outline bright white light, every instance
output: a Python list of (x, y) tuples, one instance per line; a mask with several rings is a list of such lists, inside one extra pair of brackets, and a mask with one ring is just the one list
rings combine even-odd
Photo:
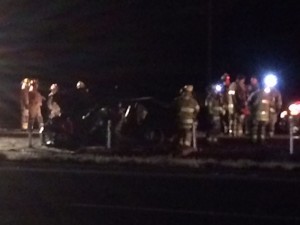
[(235, 95), (235, 91), (233, 90), (229, 90), (228, 93), (230, 95)]
[(293, 116), (300, 114), (300, 102), (296, 102), (296, 103), (290, 105), (289, 108), (290, 114)]
[(21, 89), (24, 90), (26, 87), (27, 86), (26, 83), (22, 83)]
[(269, 74), (264, 78), (264, 82), (265, 86), (271, 88), (277, 85), (277, 77), (273, 74)]
[(280, 117), (281, 119), (285, 118), (288, 114), (288, 112), (287, 111), (283, 111), (282, 113), (281, 111)]
[(44, 127), (41, 127), (39, 130), (39, 134), (42, 134), (44, 130)]
[(222, 89), (222, 85), (218, 84), (216, 85), (215, 86), (215, 90), (216, 92), (220, 92)]
[(130, 104), (127, 108), (126, 112), (125, 113), (125, 117), (127, 117), (130, 111), (131, 107)]

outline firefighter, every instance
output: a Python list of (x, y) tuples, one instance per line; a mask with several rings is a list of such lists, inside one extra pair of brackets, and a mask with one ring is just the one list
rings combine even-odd
[(177, 145), (179, 148), (183, 156), (189, 154), (190, 152), (196, 150), (191, 148), (192, 146), (193, 130), (193, 126), (195, 126), (196, 119), (200, 109), (200, 107), (197, 101), (193, 96), (193, 86), (191, 85), (186, 85), (182, 90), (182, 92), (179, 97), (176, 98), (174, 102), (174, 106), (176, 111), (177, 132)]
[(279, 113), (280, 113), (282, 105), (282, 98), (281, 94), (279, 90), (275, 88), (271, 88), (270, 93), (271, 97), (270, 108), (270, 120), (268, 126), (268, 135), (269, 137), (273, 137), (275, 132), (275, 125), (277, 121)]
[(26, 130), (28, 129), (29, 117), (29, 99), (28, 97), (30, 84), (30, 80), (29, 78), (25, 78), (21, 83), (20, 103), (21, 113), (21, 130)]
[(247, 98), (247, 94), (245, 82), (245, 78), (243, 75), (239, 75), (236, 80), (236, 81), (231, 84), (229, 88), (232, 93), (233, 102), (234, 106), (234, 115), (233, 136), (240, 136), (244, 133), (243, 132), (245, 117), (248, 113), (246, 105)]
[(247, 87), (248, 96), (250, 96), (253, 92), (257, 91), (260, 87), (258, 79), (256, 75), (252, 75), (250, 78), (250, 83)]
[(264, 85), (270, 90), (270, 119), (268, 125), (268, 136), (273, 138), (275, 130), (275, 125), (277, 121), (277, 118), (280, 112), (282, 105), (282, 99), (280, 91), (276, 88), (278, 78), (273, 74), (269, 74), (267, 75), (266, 75), (263, 81)]
[(252, 143), (262, 143), (265, 141), (266, 135), (266, 127), (270, 120), (270, 106), (271, 101), (270, 88), (266, 87), (263, 91), (259, 89), (254, 92), (252, 92), (248, 99), (248, 105), (250, 110), (251, 120), (251, 139)]
[(78, 81), (76, 84), (76, 89), (74, 97), (74, 101), (73, 103), (75, 104), (74, 109), (74, 114), (76, 114), (81, 117), (82, 116), (87, 113), (87, 112), (91, 106), (91, 97), (89, 93), (89, 89), (87, 88), (85, 83), (82, 81)]
[(39, 129), (40, 134), (41, 133), (43, 129), (44, 126), (42, 112), (41, 114), (41, 109), (43, 102), (45, 99), (41, 94), (38, 89), (39, 87), (38, 81), (36, 80), (31, 80), (30, 84), (29, 95), (29, 128), (31, 132), (34, 128), (34, 124), (37, 120), (40, 131)]
[[(248, 99), (250, 95), (260, 89), (260, 87), (258, 79), (256, 75), (252, 75), (250, 78), (250, 82), (247, 86), (247, 99)], [(250, 113), (246, 115), (245, 116), (245, 133), (246, 135), (250, 135), (251, 131), (252, 124), (252, 119)], [(248, 101), (247, 102), (248, 104)]]
[(225, 134), (229, 134), (232, 135), (233, 131), (233, 124), (234, 106), (232, 97), (234, 93), (234, 91), (229, 89), (231, 83), (230, 79), (230, 75), (228, 73), (224, 73), (221, 77), (221, 79), (223, 87), (221, 92), (222, 98), (222, 105), (224, 113), (221, 118), (223, 131)]
[(71, 117), (74, 127), (74, 135), (78, 142), (83, 142), (87, 133), (86, 124), (86, 120), (87, 116), (90, 112), (93, 106), (94, 108), (93, 102), (91, 99), (91, 94), (90, 96), (89, 90), (86, 85), (83, 81), (78, 81), (76, 84), (74, 91), (72, 94), (70, 102), (67, 104), (70, 104), (69, 111), (70, 119)]
[(208, 130), (207, 133), (207, 141), (210, 143), (215, 143), (218, 141), (218, 137), (221, 131), (221, 117), (224, 113), (224, 111), (222, 107), (222, 94), (221, 96), (222, 86), (220, 85), (212, 85), (209, 91), (205, 101), (205, 105), (207, 109), (209, 124)]
[(61, 116), (61, 106), (60, 101), (58, 95), (59, 88), (57, 84), (55, 83), (50, 86), (50, 92), (48, 96), (47, 106), (50, 112), (49, 114), (49, 118), (52, 119), (55, 117), (57, 117)]

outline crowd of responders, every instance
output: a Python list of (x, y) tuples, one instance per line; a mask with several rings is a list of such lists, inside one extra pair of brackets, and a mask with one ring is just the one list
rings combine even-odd
[(231, 82), (231, 78), (229, 74), (225, 73), (221, 78), (219, 83), (210, 86), (205, 103), (210, 124), (207, 134), (209, 141), (216, 141), (219, 133), (222, 132), (229, 135), (235, 136), (250, 135), (252, 142), (263, 142), (268, 137), (273, 137), (275, 130), (275, 126), (282, 107), (282, 99), (281, 94), (277, 87), (277, 78), (274, 74), (269, 74), (261, 81), (255, 76), (251, 76), (249, 84), (246, 85), (245, 80), (246, 80), (245, 76), (237, 76), (235, 80)]
[[(221, 76), (219, 81), (209, 86), (206, 91), (205, 107), (200, 109), (205, 111), (206, 131), (207, 141), (213, 143), (218, 141), (218, 137), (222, 134), (238, 137), (248, 135), (251, 137), (251, 141), (255, 143), (263, 142), (265, 139), (274, 135), (276, 122), (281, 111), (282, 103), (282, 99), (281, 94), (277, 87), (277, 77), (271, 73), (261, 81), (255, 76), (251, 76), (249, 84), (246, 84), (244, 76), (237, 76), (233, 82), (230, 75), (226, 73)], [(81, 81), (77, 82), (72, 95), (72, 102), (67, 99), (60, 98), (60, 94), (59, 86), (55, 83), (50, 86), (49, 93), (47, 97), (42, 96), (39, 90), (39, 84), (38, 80), (26, 78), (21, 82), (21, 130), (33, 129), (36, 121), (40, 129), (44, 129), (44, 119), (41, 112), (41, 107), (45, 102), (49, 113), (47, 120), (52, 120), (61, 116), (62, 110), (63, 100), (68, 103), (68, 110), (75, 115), (84, 115), (84, 110), (90, 106), (91, 99), (89, 95), (89, 91), (85, 83)], [(193, 146), (193, 130), (199, 120), (198, 114), (200, 110), (199, 104), (193, 94), (193, 85), (185, 85), (181, 90), (171, 105), (172, 112), (175, 116), (174, 121), (176, 125), (176, 141), (178, 145), (184, 148)], [(144, 119), (147, 114), (147, 109), (144, 107), (136, 113), (137, 118)], [(70, 125), (68, 133), (74, 132), (74, 127)], [(123, 110), (123, 114), (120, 118), (126, 117), (127, 112)]]

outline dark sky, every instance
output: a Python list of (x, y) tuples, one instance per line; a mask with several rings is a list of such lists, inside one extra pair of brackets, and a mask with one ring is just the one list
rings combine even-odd
[[(2, 0), (0, 10), (0, 71), (2, 82), (17, 82), (29, 74), (40, 78), (46, 84), (53, 82), (73, 83), (78, 79), (86, 80), (90, 85), (103, 85), (114, 83), (127, 86), (142, 93), (166, 95), (172, 93), (185, 83), (193, 83), (201, 93), (207, 80), (207, 66), (208, 0), (98, 0), (94, 1), (84, 0), (41, 0), (37, 1), (27, 0), (10, 1)], [(261, 75), (268, 71), (273, 71), (281, 77), (281, 88), (292, 96), (297, 95), (300, 53), (300, 1), (281, 0), (212, 0), (213, 5), (212, 16), (212, 73), (211, 80), (217, 80), (225, 70), (234, 76), (239, 73)]]

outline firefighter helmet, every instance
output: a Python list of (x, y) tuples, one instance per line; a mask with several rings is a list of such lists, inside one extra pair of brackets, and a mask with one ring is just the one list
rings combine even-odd
[(30, 81), (30, 86), (29, 90), (30, 92), (34, 90), (35, 89), (37, 89), (39, 84), (38, 81), (39, 80), (33, 79)]
[(38, 85), (38, 80), (37, 79), (33, 79), (30, 81), (30, 85), (34, 86)]
[(193, 85), (185, 85), (183, 89), (185, 92), (193, 92), (193, 87), (194, 89)]
[(55, 83), (51, 84), (51, 85), (49, 89), (50, 91), (57, 90), (58, 89), (58, 85)]
[(221, 80), (224, 81), (230, 80), (230, 75), (228, 73), (224, 73), (221, 77)]
[(28, 78), (24, 78), (21, 83), (21, 89), (24, 89), (29, 87), (30, 85), (30, 79)]
[(86, 86), (84, 82), (80, 81), (78, 81), (76, 85), (77, 90), (78, 89), (82, 89), (86, 88)]

